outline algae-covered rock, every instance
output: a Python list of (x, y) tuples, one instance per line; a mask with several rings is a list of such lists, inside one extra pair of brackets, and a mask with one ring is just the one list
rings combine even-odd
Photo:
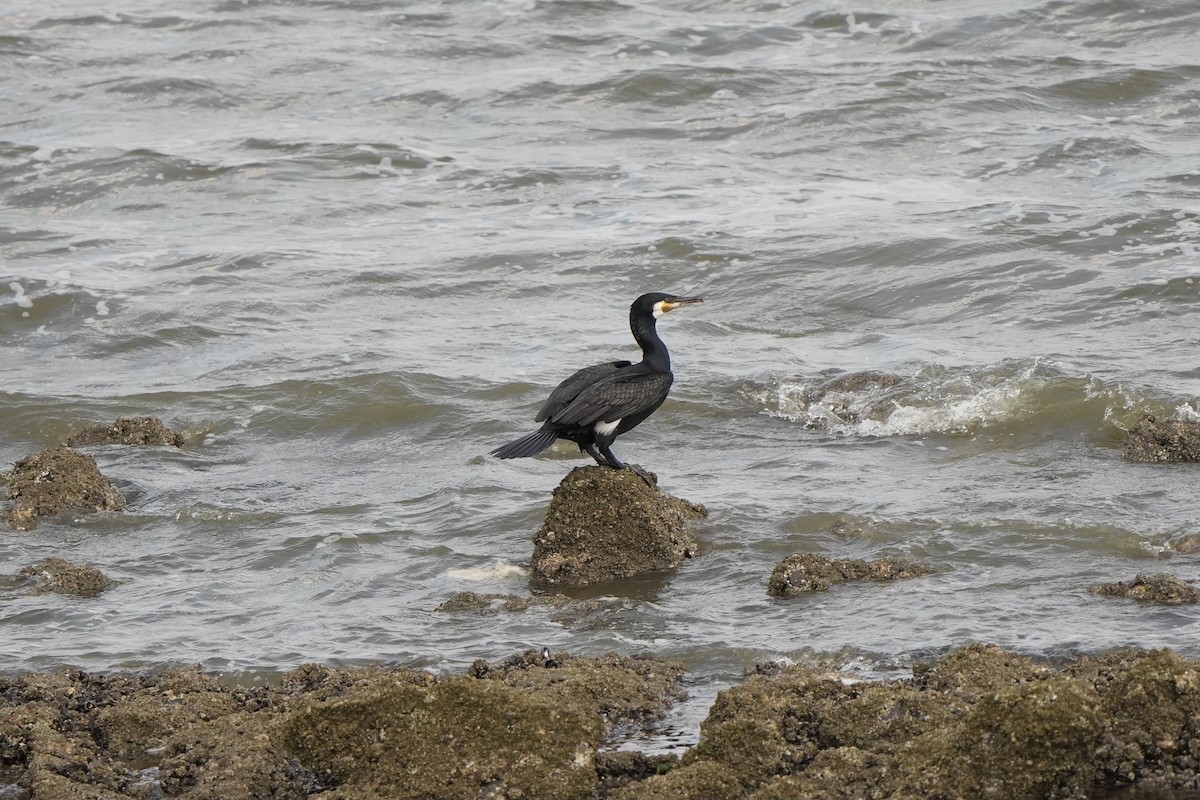
[(807, 715), (809, 709), (828, 704), (831, 699), (850, 695), (850, 689), (841, 679), (804, 666), (786, 668), (776, 677), (751, 676), (742, 684), (720, 692), (701, 727), (701, 739), (697, 746), (682, 758), (685, 764), (701, 761), (715, 761), (731, 769), (745, 787), (752, 788), (778, 774), (786, 774), (802, 768), (820, 750), (820, 744), (812, 740), (804, 726), (812, 717), (799, 718), (798, 714)]
[(159, 419), (147, 416), (131, 417), (121, 417), (111, 424), (97, 424), (83, 428), (67, 439), (68, 447), (107, 444), (184, 446), (184, 440), (182, 436), (166, 427)]
[(608, 800), (736, 800), (744, 796), (744, 790), (734, 771), (726, 766), (717, 762), (703, 761), (676, 768), (636, 784), (630, 784), (611, 793)]
[(589, 709), (607, 725), (648, 721), (658, 717), (673, 704), (686, 696), (679, 684), (685, 670), (682, 664), (646, 657), (627, 657), (614, 654), (593, 658), (578, 657), (567, 654), (530, 650), (492, 666), (481, 660), (472, 665), (470, 674), (479, 679), (500, 681), (510, 686), (530, 691), (542, 699), (567, 706), (576, 705)]
[(882, 774), (885, 758), (876, 753), (852, 747), (833, 747), (819, 752), (804, 771), (793, 775), (778, 776), (747, 796), (746, 800), (795, 800), (802, 799), (839, 800), (862, 800), (866, 798), (881, 797)]
[(1054, 673), (1047, 667), (1036, 663), (1031, 659), (990, 644), (974, 643), (955, 649), (933, 662), (920, 662), (913, 665), (913, 681), (918, 688), (953, 694), (973, 703), (981, 696), (1003, 690), (1011, 686), (1050, 678)]
[(212, 675), (195, 670), (176, 669), (153, 675), (117, 674), (103, 677), (75, 671), (46, 674), (33, 673), (0, 682), (0, 767), (18, 783), (33, 788), (33, 797), (57, 800), (62, 798), (179, 797), (188, 800), (251, 797), (297, 800), (307, 797), (314, 780), (295, 760), (272, 745), (267, 733), (277, 716), (257, 713), (271, 704), (253, 707), (249, 691), (224, 688)]
[(1097, 752), (1099, 763), (1108, 778), (1114, 781), (1148, 780), (1174, 786), (1200, 784), (1200, 664), (1170, 651), (1123, 649), (1100, 656), (1082, 659), (1068, 669), (1069, 673), (1091, 683), (1102, 696), (1100, 707), (1106, 721), (1105, 743)]
[(18, 572), (38, 579), (34, 592), (52, 592), (77, 595), (87, 597), (95, 596), (118, 583), (94, 568), (76, 564), (60, 558), (50, 557), (36, 564), (24, 566)]
[(802, 666), (784, 668), (775, 676), (755, 675), (719, 695), (702, 727), (702, 740), (680, 760), (685, 769), (704, 763), (716, 763), (735, 774), (746, 795), (757, 800), (784, 800), (788, 798), (1011, 798), (1069, 796), (1088, 787), (1098, 771), (1095, 753), (1103, 732), (1098, 693), (1089, 682), (1035, 667), (1030, 661), (993, 647), (975, 646), (950, 653), (914, 679), (867, 682)]
[(678, 764), (678, 757), (673, 754), (646, 753), (628, 750), (606, 751), (596, 752), (595, 761), (599, 784), (599, 797), (610, 798), (615, 790), (628, 785), (636, 784), (654, 776), (668, 772)]
[(1130, 583), (1120, 582), (1099, 584), (1089, 587), (1088, 591), (1096, 595), (1129, 598), (1164, 605), (1194, 604), (1200, 601), (1200, 589), (1170, 573), (1163, 573), (1158, 575), (1150, 576), (1139, 574)]
[(913, 739), (893, 755), (887, 781), (894, 786), (893, 794), (903, 797), (935, 797), (950, 800), (974, 800), (981, 797), (1010, 800), (1072, 796), (1091, 785), (1099, 775), (1094, 753), (1102, 740), (1104, 726), (1095, 689), (1087, 682), (1067, 676), (1058, 676), (1041, 681), (1023, 684), (980, 697), (960, 723), (947, 725)]
[(100, 472), (94, 459), (87, 455), (78, 453), (67, 447), (58, 447), (18, 460), (12, 469), (2, 474), (0, 478), (8, 487), (12, 504), (6, 516), (6, 522), (10, 527), (21, 530), (29, 530), (36, 526), (38, 517), (51, 516), (65, 511), (90, 512), (123, 510), (125, 503), (123, 496)]
[(1128, 430), (1123, 452), (1125, 458), (1138, 462), (1179, 462), (1200, 460), (1200, 424), (1174, 419), (1160, 420), (1150, 414), (1145, 414)]
[[(469, 591), (459, 591), (438, 606), (434, 611), (452, 613), (473, 613), (482, 616), (492, 616), (502, 613), (519, 613), (532, 609), (547, 609), (553, 611), (569, 610), (578, 614), (587, 614), (600, 608), (604, 605), (596, 600), (579, 600), (560, 594), (542, 595), (482, 594)], [(559, 615), (560, 619), (568, 615)]]
[(646, 472), (646, 480), (631, 470), (590, 466), (573, 469), (556, 488), (543, 525), (534, 538), (532, 569), (535, 579), (548, 584), (584, 585), (674, 568), (696, 552), (696, 543), (687, 530), (687, 521), (707, 516), (705, 508), (667, 494), (653, 486), (653, 476)]
[(777, 597), (791, 597), (815, 591), (824, 591), (836, 584), (857, 580), (884, 581), (912, 578), (934, 573), (933, 566), (901, 558), (885, 558), (869, 561), (858, 559), (831, 559), (827, 556), (806, 553), (793, 555), (786, 558), (775, 567), (768, 582), (768, 594)]
[(399, 800), (477, 800), (482, 797), (541, 798), (545, 800), (591, 800), (595, 795), (597, 779), (593, 758), (603, 732), (599, 718), (495, 681), (460, 676), (429, 687), (397, 686), (369, 695), (331, 701), (294, 715), (283, 728), (281, 742), (326, 785), (363, 790)]

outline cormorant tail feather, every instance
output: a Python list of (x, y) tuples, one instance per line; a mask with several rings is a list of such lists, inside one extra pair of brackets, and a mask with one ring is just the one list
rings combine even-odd
[(507, 459), (528, 457), (538, 454), (552, 445), (557, 437), (556, 433), (551, 429), (544, 427), (538, 430), (491, 452), (491, 455), (501, 459)]

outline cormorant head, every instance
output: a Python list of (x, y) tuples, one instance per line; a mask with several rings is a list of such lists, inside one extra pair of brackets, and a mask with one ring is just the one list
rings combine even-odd
[(682, 297), (663, 293), (657, 292), (642, 295), (635, 300), (631, 307), (631, 317), (651, 317), (656, 319), (679, 306), (702, 303), (703, 299), (699, 297)]

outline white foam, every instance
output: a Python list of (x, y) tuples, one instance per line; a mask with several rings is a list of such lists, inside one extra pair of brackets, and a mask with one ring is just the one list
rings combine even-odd
[(483, 581), (497, 579), (504, 579), (512, 577), (523, 577), (528, 574), (528, 570), (513, 564), (504, 559), (499, 559), (490, 566), (455, 569), (451, 569), (446, 573), (449, 578), (461, 580), (476, 581)]
[(1044, 362), (1034, 359), (1017, 372), (1010, 372), (1011, 367), (968, 372), (932, 370), (933, 374), (920, 374), (896, 384), (871, 381), (853, 389), (827, 388), (828, 376), (814, 381), (784, 381), (772, 389), (760, 393), (754, 398), (763, 403), (767, 414), (818, 429), (840, 434), (870, 437), (906, 436), (964, 432), (1018, 416), (1029, 403), (1026, 395), (1042, 386)]
[(1200, 412), (1187, 403), (1183, 403), (1175, 409), (1175, 417), (1181, 421), (1195, 423), (1200, 422)]
[(10, 289), (14, 292), (15, 296), (14, 300), (17, 305), (22, 308), (28, 308), (32, 307), (33, 303), (27, 296), (23, 287), (20, 283), (14, 281), (8, 284)]

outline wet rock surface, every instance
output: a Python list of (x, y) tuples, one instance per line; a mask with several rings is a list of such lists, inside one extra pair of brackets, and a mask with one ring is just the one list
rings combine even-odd
[(1150, 414), (1145, 414), (1128, 431), (1123, 451), (1124, 457), (1132, 461), (1152, 463), (1194, 461), (1200, 460), (1200, 424), (1173, 419), (1161, 420)]
[(99, 424), (86, 427), (72, 435), (67, 441), (68, 446), (80, 446), (106, 444), (184, 446), (184, 440), (182, 436), (166, 427), (162, 421), (154, 417), (141, 416), (132, 418), (121, 417), (111, 424)]
[(613, 794), (622, 798), (750, 798), (760, 800), (795, 798), (980, 798), (1087, 797), (1096, 785), (1115, 786), (1139, 781), (1173, 787), (1193, 786), (1198, 777), (1200, 665), (1167, 651), (1130, 651), (1082, 660), (1058, 672), (996, 647), (973, 644), (916, 669), (912, 679), (866, 682), (801, 665), (763, 672), (720, 694), (702, 727), (702, 741), (682, 758), (678, 769)]
[(530, 650), (492, 665), (482, 660), (476, 661), (469, 670), (470, 675), (478, 679), (498, 681), (515, 688), (534, 691), (540, 696), (567, 705), (579, 701), (599, 712), (608, 725), (646, 723), (660, 716), (675, 702), (687, 696), (678, 684), (685, 673), (683, 665), (657, 659), (619, 656), (614, 654), (597, 658), (579, 658), (567, 654)]
[(124, 497), (100, 472), (93, 458), (66, 447), (57, 447), (17, 461), (13, 468), (0, 475), (0, 480), (8, 486), (11, 505), (5, 516), (7, 527), (19, 530), (30, 530), (36, 527), (38, 518), (69, 511), (85, 513), (122, 510), (125, 505)]
[(1175, 605), (1200, 603), (1200, 589), (1170, 573), (1163, 573), (1151, 576), (1138, 574), (1132, 582), (1103, 583), (1089, 587), (1088, 591), (1096, 595), (1127, 598), (1164, 605)]
[(38, 593), (50, 592), (88, 597), (95, 596), (116, 585), (116, 581), (110, 579), (97, 569), (73, 563), (60, 558), (50, 557), (36, 564), (21, 567), (19, 574), (33, 577), (38, 580), (33, 590)]
[(545, 595), (484, 594), (467, 591), (462, 591), (454, 594), (438, 606), (435, 610), (440, 612), (457, 613), (472, 613), (484, 616), (491, 616), (503, 613), (520, 613), (535, 607), (554, 610), (572, 609), (581, 613), (592, 611), (603, 606), (599, 601), (580, 601), (561, 594)]
[(824, 591), (836, 584), (854, 581), (867, 580), (877, 582), (912, 578), (931, 574), (936, 571), (929, 565), (902, 558), (885, 558), (869, 561), (858, 559), (832, 559), (823, 555), (805, 553), (789, 556), (777, 565), (770, 576), (768, 584), (768, 595), (785, 598), (817, 591)]
[(606, 737), (615, 727), (651, 720), (679, 696), (679, 664), (615, 655), (592, 659), (533, 650), (495, 662), (478, 661), (463, 675), (444, 678), (405, 668), (302, 666), (272, 686), (235, 687), (211, 673), (177, 668), (152, 675), (59, 673), (0, 678), (0, 786), (39, 800), (79, 798), (253, 798), (348, 800), (388, 798), (612, 798), (616, 800), (781, 800), (804, 797), (858, 799), (1085, 798), (1097, 787), (1193, 787), (1200, 778), (1200, 664), (1167, 650), (1122, 650), (1078, 660), (1058, 670), (993, 646), (970, 645), (914, 668), (912, 678), (869, 682), (814, 667), (766, 665), (719, 695), (702, 727), (702, 741), (680, 758), (606, 749)]
[[(439, 679), (425, 672), (399, 668), (334, 669), (308, 664), (284, 676), (278, 686), (230, 687), (213, 674), (193, 669), (172, 669), (153, 675), (32, 674), (0, 680), (0, 787), (12, 786), (41, 800), (76, 798), (339, 798), (594, 798), (602, 780), (595, 753), (613, 724), (655, 717), (679, 695), (680, 666), (651, 659), (611, 657), (592, 659), (530, 651), (492, 665), (478, 661), (468, 675)], [(610, 759), (602, 769), (607, 781), (629, 781), (663, 759)]]
[(580, 586), (675, 568), (696, 552), (697, 546), (687, 527), (688, 521), (708, 516), (705, 508), (658, 490), (654, 476), (646, 472), (647, 480), (632, 471), (596, 466), (574, 468), (555, 489), (543, 526), (535, 536), (531, 567), (534, 579), (542, 583)]

